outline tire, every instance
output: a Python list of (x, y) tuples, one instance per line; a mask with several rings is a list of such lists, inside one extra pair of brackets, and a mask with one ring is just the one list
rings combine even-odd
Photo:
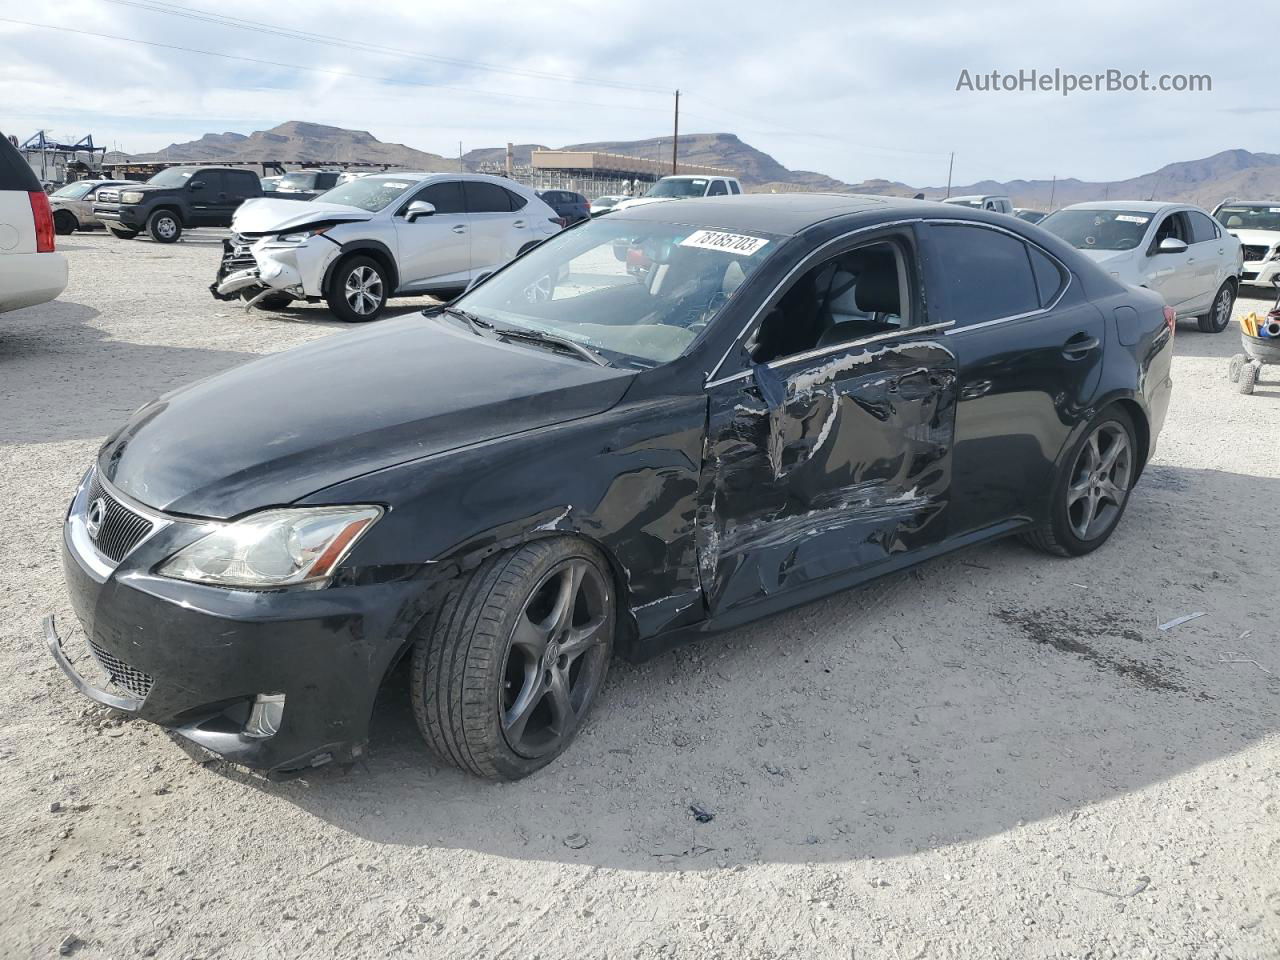
[(74, 214), (66, 210), (60, 210), (55, 212), (53, 218), (55, 233), (63, 236), (72, 234), (78, 227), (78, 221)]
[(1258, 364), (1251, 362), (1244, 365), (1241, 369), (1237, 386), (1238, 392), (1243, 395), (1253, 395), (1259, 369)]
[(1243, 365), (1249, 362), (1249, 358), (1244, 354), (1236, 354), (1231, 358), (1229, 363), (1228, 378), (1230, 382), (1238, 383)]
[(537, 540), (492, 557), (475, 569), (420, 628), (411, 659), (411, 699), (418, 726), (431, 751), (442, 761), (489, 780), (517, 780), (547, 765), (567, 748), (581, 728), (607, 675), (616, 624), (616, 609), (608, 563), (596, 548), (576, 538)]
[(1198, 329), (1204, 333), (1220, 333), (1226, 329), (1230, 323), (1237, 291), (1231, 282), (1227, 281), (1223, 283), (1215, 295), (1213, 304), (1208, 314), (1197, 318)]
[[(1128, 503), (1139, 465), (1135, 430), (1130, 416), (1121, 407), (1109, 407), (1096, 416), (1063, 460), (1052, 487), (1049, 524), (1022, 535), (1024, 541), (1044, 552), (1066, 557), (1086, 555), (1103, 545), (1116, 529)], [(1111, 443), (1122, 439), (1124, 445), (1106, 467), (1112, 451)], [(1106, 469), (1102, 479), (1097, 476), (1094, 469)]]
[(355, 255), (339, 263), (332, 272), (325, 293), (325, 298), (331, 311), (341, 320), (351, 323), (372, 321), (377, 318), (385, 308), (388, 297), (389, 283), (386, 269), (376, 260), (367, 256)]
[(182, 225), (179, 216), (171, 210), (161, 209), (151, 214), (147, 223), (147, 232), (153, 240), (159, 243), (175, 243), (182, 235)]
[(117, 239), (130, 240), (135, 239), (138, 235), (138, 231), (128, 230), (121, 229), (113, 226), (107, 226), (107, 230)]

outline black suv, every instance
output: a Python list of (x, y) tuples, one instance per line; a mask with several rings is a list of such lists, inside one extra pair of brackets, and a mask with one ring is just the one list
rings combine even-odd
[(584, 195), (572, 191), (551, 189), (538, 192), (539, 197), (551, 206), (561, 220), (564, 227), (570, 226), (582, 220), (590, 219), (590, 204)]
[(249, 170), (221, 167), (184, 166), (164, 169), (143, 184), (100, 190), (94, 208), (94, 215), (118, 238), (132, 239), (145, 229), (156, 242), (174, 243), (188, 226), (229, 226), (235, 211), (244, 200), (263, 196), (259, 176)]

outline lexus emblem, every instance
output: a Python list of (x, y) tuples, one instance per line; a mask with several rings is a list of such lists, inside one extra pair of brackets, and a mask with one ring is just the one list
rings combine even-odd
[(86, 529), (90, 538), (96, 540), (101, 529), (104, 520), (106, 504), (104, 499), (99, 497), (90, 504), (86, 514)]

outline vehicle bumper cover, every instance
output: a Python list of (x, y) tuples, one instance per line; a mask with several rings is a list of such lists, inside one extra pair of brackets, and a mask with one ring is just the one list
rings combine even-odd
[[(384, 673), (409, 632), (395, 624), (411, 587), (409, 581), (310, 590), (264, 591), (229, 590), (156, 576), (145, 569), (120, 567), (103, 579), (80, 558), (68, 523), (64, 528), (62, 559), (70, 601), (86, 635), (101, 652), (150, 678), (143, 697), (112, 684), (98, 687), (73, 665), (51, 616), (45, 622), (45, 639), (56, 662), (83, 695), (172, 730), (181, 737), (239, 764), (282, 777), (330, 762), (345, 763), (362, 754), (372, 705)], [(285, 694), (285, 707), (277, 733), (265, 738), (245, 735), (252, 700), (259, 694)], [(172, 548), (149, 558), (151, 565)]]
[(215, 280), (210, 289), (216, 299), (233, 299), (243, 290), (274, 290), (298, 297), (319, 297), (323, 295), (322, 286), (326, 267), (340, 252), (337, 245), (319, 237), (305, 243), (285, 245), (273, 243), (270, 237), (247, 243), (244, 239), (234, 237), (223, 241), (223, 256)]
[(119, 207), (94, 207), (94, 216), (105, 225), (116, 224), (132, 230), (142, 230), (145, 226), (145, 218), (142, 214), (142, 208), (123, 205)]
[(60, 252), (0, 255), (0, 313), (50, 301), (61, 295), (66, 286), (68, 276), (67, 261)]
[(1280, 273), (1280, 260), (1245, 262), (1241, 278), (1243, 282), (1249, 283), (1271, 285)]

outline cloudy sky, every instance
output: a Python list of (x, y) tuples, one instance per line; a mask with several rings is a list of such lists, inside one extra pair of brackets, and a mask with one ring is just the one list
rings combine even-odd
[[(378, 138), (440, 153), (513, 142), (565, 143), (669, 135), (672, 89), (682, 89), (682, 132), (734, 132), (790, 167), (816, 170), (850, 182), (878, 176), (924, 186), (945, 183), (949, 151), (955, 150), (955, 180), (1063, 177), (1119, 179), (1229, 148), (1276, 151), (1274, 108), (1252, 112), (1271, 85), (1262, 41), (1229, 42), (1205, 32), (1204, 6), (1173, 0), (1076, 0), (1072, 4), (992, 1), (979, 8), (951, 3), (679, 3), (662, 0), (625, 4), (552, 0), (529, 4), (394, 0), (357, 4), (335, 0), (217, 0), (60, 0), (56, 4), (0, 0), (0, 129), (23, 138), (42, 127), (68, 139), (92, 132), (97, 142), (138, 153), (213, 131), (249, 132), (294, 119), (368, 130)], [(974, 73), (1040, 71), (1210, 74), (1211, 93), (956, 92), (961, 69)], [(248, 29), (213, 21), (227, 16), (256, 22)]]

